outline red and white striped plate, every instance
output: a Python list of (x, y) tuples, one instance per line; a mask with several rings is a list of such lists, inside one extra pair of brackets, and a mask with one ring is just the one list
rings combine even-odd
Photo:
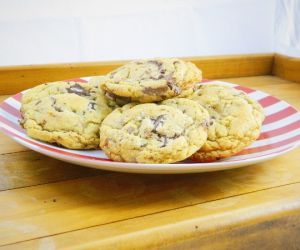
[[(235, 156), (219, 161), (208, 163), (201, 163), (186, 161), (170, 164), (142, 164), (132, 163), (114, 162), (107, 158), (103, 151), (99, 150), (71, 150), (59, 147), (30, 138), (19, 124), (20, 114), (20, 100), (24, 92), (19, 93), (5, 100), (0, 106), (0, 130), (21, 144), (37, 152), (65, 161), (80, 165), (85, 166), (108, 170), (127, 172), (146, 173), (178, 173), (201, 172), (221, 170), (235, 168), (260, 162), (279, 156), (297, 147), (300, 143), (300, 114), (297, 110), (287, 103), (265, 93), (260, 91), (253, 90), (249, 88), (234, 84), (217, 81), (205, 81), (205, 84), (217, 83), (232, 86), (247, 93), (264, 107), (266, 118), (263, 124), (260, 137), (250, 146)], [(75, 79), (85, 82), (90, 78), (83, 78), (81, 79)]]

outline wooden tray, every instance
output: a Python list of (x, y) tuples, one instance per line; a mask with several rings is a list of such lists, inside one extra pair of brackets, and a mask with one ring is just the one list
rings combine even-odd
[[(211, 173), (180, 175), (142, 175), (115, 173), (79, 167), (46, 157), (22, 147), (4, 135), (0, 133), (0, 245), (5, 249), (58, 249), (62, 248), (131, 249), (154, 248), (175, 249), (243, 249), (247, 248), (272, 249), (297, 249), (300, 244), (299, 232), (300, 228), (300, 148), (281, 157), (246, 168)], [(264, 91), (288, 102), (299, 110), (300, 106), (300, 74), (300, 60), (279, 55), (265, 54), (263, 55), (250, 55), (197, 58), (189, 58), (203, 69), (205, 77), (213, 79), (217, 78)], [(0, 68), (0, 87), (1, 101), (10, 95), (43, 82), (47, 81), (91, 75), (102, 74), (120, 65), (119, 61), (118, 62), (94, 63), (4, 67)]]

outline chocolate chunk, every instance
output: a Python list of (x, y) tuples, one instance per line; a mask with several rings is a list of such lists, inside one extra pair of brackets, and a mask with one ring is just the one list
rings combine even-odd
[(155, 77), (151, 76), (150, 79), (153, 80), (159, 80), (164, 78), (164, 75), (161, 74), (157, 77)]
[(104, 93), (107, 98), (111, 100), (115, 100), (115, 95), (111, 93), (105, 91)]
[(180, 87), (176, 85), (176, 79), (171, 75), (173, 74), (168, 74), (170, 75), (165, 76), (166, 82), (167, 80), (167, 85), (171, 91), (172, 90), (176, 95), (177, 93), (177, 95), (181, 93), (181, 91), (182, 91)]
[(150, 87), (146, 87), (143, 89), (143, 93), (150, 95), (161, 95), (165, 93), (167, 90), (168, 92), (168, 87), (166, 86), (161, 86), (163, 87), (154, 88)]
[(164, 143), (163, 144), (161, 147), (165, 147), (168, 143), (171, 138), (173, 140), (181, 136), (183, 134), (175, 134), (174, 136), (170, 137), (169, 137), (165, 135), (158, 134), (157, 131), (153, 130), (152, 132), (153, 132), (158, 136), (158, 140)]
[(160, 74), (165, 74), (166, 72), (166, 70), (165, 69), (161, 69), (160, 72)]
[(113, 94), (114, 93), (105, 92), (105, 96), (111, 100), (115, 101), (118, 104), (116, 105), (122, 106), (131, 102), (131, 98), (129, 97), (124, 97)]
[(162, 146), (161, 147), (161, 148), (166, 146), (168, 143), (168, 137), (164, 135), (161, 135), (159, 140), (163, 142)]
[(51, 106), (55, 105), (56, 103), (56, 98), (52, 97), (51, 98), (52, 102), (53, 102)]
[(122, 106), (131, 102), (131, 98), (130, 97), (126, 97), (116, 96), (115, 103), (116, 101), (117, 105)]
[(206, 120), (202, 122), (202, 126), (206, 128), (208, 128), (210, 125), (210, 121)]
[(134, 128), (131, 126), (130, 125), (127, 129), (127, 131), (130, 135), (131, 134), (134, 132)]
[(89, 102), (88, 107), (94, 110), (96, 110), (95, 105), (96, 107), (96, 103), (94, 102)]
[[(204, 86), (200, 84), (202, 83), (196, 83), (193, 87), (193, 91), (199, 90)], [(200, 96), (203, 94), (199, 91), (198, 95)]]
[(173, 83), (171, 84), (175, 84), (175, 80), (177, 80), (173, 77), (173, 73), (171, 73), (167, 75), (166, 74), (165, 78), (167, 81), (168, 82)]
[(181, 136), (183, 134), (176, 134), (172, 137), (169, 137), (169, 139), (173, 139), (173, 140)]
[(67, 90), (68, 93), (73, 93), (80, 96), (90, 96), (90, 93), (80, 85), (76, 83), (76, 84), (73, 85), (69, 88)]
[(41, 100), (40, 100), (36, 102), (35, 105), (36, 106), (41, 103)]
[(214, 123), (214, 119), (215, 121), (216, 117), (212, 115), (211, 117), (210, 115), (210, 120), (209, 124), (211, 127)]
[(58, 112), (62, 112), (64, 111), (60, 108), (56, 106), (54, 106), (54, 109)]
[(181, 88), (179, 87), (175, 84), (171, 82), (167, 82), (167, 86), (176, 94), (178, 95), (179, 94), (182, 92)]
[(44, 127), (47, 122), (45, 121), (47, 120), (42, 120), (42, 122), (40, 124), (42, 128)]
[(52, 104), (51, 105), (56, 111), (61, 112), (63, 111), (61, 110), (62, 111), (58, 111), (58, 109), (61, 109), (55, 106), (57, 100), (55, 99), (57, 98), (51, 97)]
[(153, 64), (157, 66), (159, 70), (160, 68), (161, 70), (162, 64), (162, 63), (156, 60), (149, 60), (148, 62), (149, 64)]
[(156, 130), (159, 125), (159, 124), (163, 124), (164, 116), (165, 115), (160, 115), (155, 119), (151, 118), (152, 124), (153, 122), (154, 127), (152, 131), (152, 132), (156, 132)]
[(159, 135), (158, 133), (159, 139), (159, 141), (163, 142), (163, 145), (160, 147), (164, 147), (167, 146), (168, 143), (171, 138), (173, 140), (181, 136), (181, 134), (176, 134), (172, 137), (168, 137), (165, 135)]

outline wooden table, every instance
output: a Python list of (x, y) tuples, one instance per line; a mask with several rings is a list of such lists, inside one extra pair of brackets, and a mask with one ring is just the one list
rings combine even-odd
[[(151, 175), (116, 173), (80, 167), (52, 159), (27, 149), (0, 133), (0, 249), (92, 249), (142, 249), (146, 248), (173, 249), (300, 249), (300, 148), (270, 161), (238, 169), (200, 174), (168, 175)], [(289, 65), (289, 59), (281, 61), (283, 57), (271, 55), (258, 55), (256, 56), (204, 58), (193, 59), (210, 78), (236, 76), (222, 80), (237, 83), (267, 92), (289, 102), (300, 110), (300, 84), (270, 74), (274, 73), (298, 80), (300, 68), (299, 61), (295, 72), (295, 64)], [(10, 94), (38, 83), (39, 79), (54, 80), (61, 76), (54, 74), (49, 76), (49, 70), (60, 72), (62, 78), (91, 74), (89, 66), (71, 65), (12, 67), (0, 68), (0, 83), (1, 101)], [(89, 65), (100, 69), (92, 74), (103, 73), (119, 64), (108, 63), (106, 65), (95, 63)]]

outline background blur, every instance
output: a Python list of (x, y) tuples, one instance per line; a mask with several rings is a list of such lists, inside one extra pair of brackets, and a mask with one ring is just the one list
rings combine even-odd
[(145, 57), (170, 56), (196, 56), (229, 54), (277, 52), (294, 56), (300, 56), (300, 0), (154, 0), (111, 0), (107, 1), (97, 0), (0, 0), (0, 65), (10, 65), (94, 61), (129, 59)]

